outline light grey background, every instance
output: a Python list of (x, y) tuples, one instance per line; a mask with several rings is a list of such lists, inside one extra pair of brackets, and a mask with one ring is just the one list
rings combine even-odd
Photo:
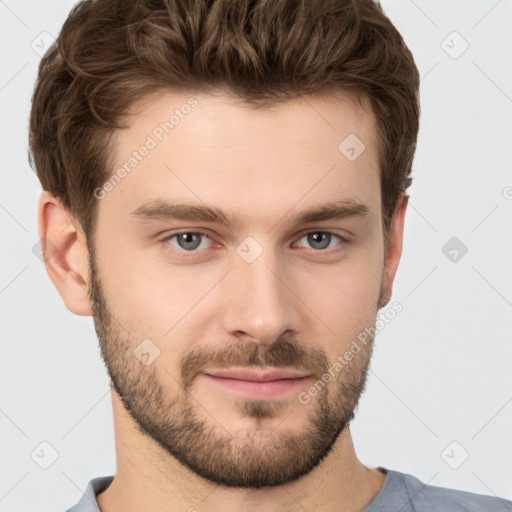
[[(410, 46), (421, 74), (422, 119), (405, 230), (405, 245), (392, 300), (402, 302), (404, 310), (378, 334), (368, 385), (352, 427), (356, 450), (362, 462), (373, 467), (379, 465), (413, 474), (429, 484), (512, 498), (512, 280), (510, 267), (512, 260), (512, 0), (494, 0), (429, 2), (425, 0), (385, 0), (381, 3)], [(60, 0), (51, 2), (0, 0), (0, 72), (1, 156), (0, 219), (2, 246), (0, 272), (1, 344), (0, 371), (0, 511), (64, 511), (78, 500), (90, 478), (115, 473), (115, 454), (109, 387), (91, 318), (78, 317), (68, 312), (32, 248), (38, 241), (35, 207), (41, 188), (27, 161), (27, 119), (40, 51), (58, 31), (74, 1)], [(36, 464), (50, 461), (52, 451), (41, 442), (48, 442), (59, 456), (47, 470)], [(458, 237), (458, 245), (441, 250), (452, 237)], [(461, 258), (460, 241), (469, 249)]]

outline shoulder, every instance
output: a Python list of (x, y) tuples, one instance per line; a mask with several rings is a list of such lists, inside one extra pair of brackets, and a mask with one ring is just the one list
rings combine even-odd
[(101, 512), (97, 504), (96, 495), (104, 491), (111, 483), (113, 481), (114, 475), (104, 476), (95, 478), (89, 481), (85, 491), (80, 500), (80, 501), (66, 511), (67, 512)]
[(494, 496), (480, 494), (432, 485), (425, 484), (413, 475), (404, 473), (394, 472), (397, 478), (401, 477), (414, 511), (431, 512), (440, 510), (440, 507), (451, 512), (512, 512), (512, 501)]

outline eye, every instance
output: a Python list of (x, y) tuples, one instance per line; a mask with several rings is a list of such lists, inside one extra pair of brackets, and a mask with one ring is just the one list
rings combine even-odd
[[(174, 234), (163, 239), (162, 242), (169, 243), (178, 249), (183, 250), (187, 252), (192, 252), (200, 248), (204, 248), (206, 247), (201, 247), (202, 237), (209, 238), (207, 234), (202, 232), (183, 232)], [(177, 246), (170, 241), (176, 239)]]
[[(208, 244), (204, 245), (205, 240), (211, 240), (208, 234), (200, 231), (196, 232), (186, 231), (184, 232), (176, 233), (167, 236), (160, 241), (166, 245), (170, 245), (178, 251), (193, 253), (198, 252), (198, 249), (206, 249), (210, 247)], [(307, 239), (307, 243), (314, 249), (321, 251), (334, 247), (338, 247), (334, 250), (340, 250), (343, 245), (348, 241), (338, 234), (327, 231), (311, 231), (300, 238), (299, 241), (303, 239)], [(333, 245), (331, 244), (338, 239), (338, 244)]]
[(313, 231), (304, 235), (300, 240), (307, 239), (307, 243), (311, 245), (313, 248), (321, 251), (333, 247), (330, 242), (337, 240), (341, 243), (335, 245), (343, 245), (347, 240), (341, 236), (337, 234), (326, 231)]

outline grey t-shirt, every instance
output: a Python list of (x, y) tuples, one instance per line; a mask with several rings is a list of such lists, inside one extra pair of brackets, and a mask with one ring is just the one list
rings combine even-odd
[[(378, 469), (387, 474), (384, 485), (364, 512), (512, 512), (512, 502), (502, 498), (424, 484), (417, 478), (412, 475), (380, 467)], [(105, 490), (113, 480), (113, 476), (96, 477), (89, 482), (84, 494), (78, 503), (66, 512), (101, 512), (97, 504), (96, 495)]]

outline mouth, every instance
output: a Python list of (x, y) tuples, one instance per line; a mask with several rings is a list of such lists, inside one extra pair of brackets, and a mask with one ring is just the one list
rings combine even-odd
[(295, 370), (281, 369), (272, 369), (263, 371), (244, 368), (239, 369), (219, 370), (207, 370), (202, 375), (209, 384), (228, 392), (246, 398), (270, 400), (286, 394), (299, 391), (311, 378), (311, 374)]

